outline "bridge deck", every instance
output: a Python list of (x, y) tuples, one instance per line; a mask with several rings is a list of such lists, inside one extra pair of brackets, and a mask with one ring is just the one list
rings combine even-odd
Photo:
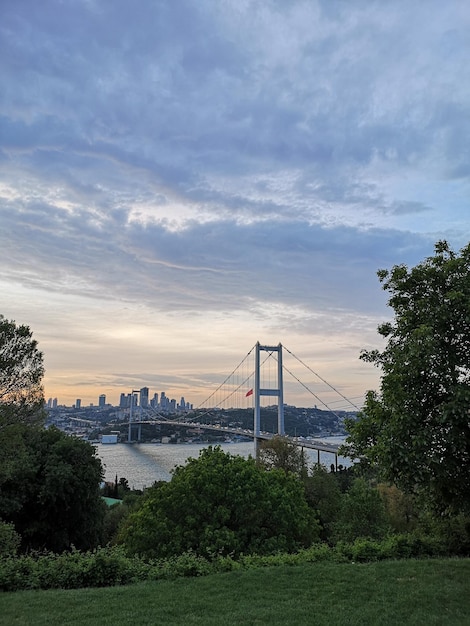
[[(208, 430), (214, 430), (218, 432), (243, 436), (255, 439), (254, 431), (246, 429), (233, 428), (224, 426), (176, 420), (154, 419), (155, 420), (133, 421), (132, 425), (145, 424), (164, 424), (178, 426), (195, 427)], [(300, 439), (296, 437), (285, 436), (289, 441), (294, 444), (302, 447), (338, 455), (339, 444), (326, 443), (322, 441), (316, 441)], [(268, 440), (276, 436), (271, 433), (261, 432), (257, 438), (259, 439)]]

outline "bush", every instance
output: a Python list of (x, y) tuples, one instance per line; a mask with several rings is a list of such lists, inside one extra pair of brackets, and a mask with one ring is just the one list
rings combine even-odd
[(14, 530), (14, 525), (0, 520), (0, 558), (11, 556), (15, 556), (17, 553), (21, 542), (21, 538), (19, 534)]
[(16, 558), (9, 558), (0, 560), (0, 590), (9, 591), (31, 589), (70, 589), (86, 587), (98, 587), (111, 586), (130, 583), (148, 579), (152, 565), (145, 563), (139, 559), (128, 559), (120, 549), (114, 548), (103, 548), (96, 551), (83, 553), (75, 550), (69, 553), (55, 554), (51, 553), (31, 555), (23, 555)]
[(384, 505), (378, 490), (369, 486), (364, 479), (359, 478), (355, 480), (350, 490), (342, 496), (341, 507), (337, 518), (333, 525), (335, 542), (342, 541), (351, 543), (360, 538), (379, 540), (387, 536), (389, 530), (389, 526)]
[(217, 555), (272, 554), (283, 552), (294, 552), (318, 539), (319, 527), (315, 512), (307, 504), (302, 484), (294, 475), (278, 469), (267, 471), (258, 466), (254, 460), (226, 454), (219, 447), (202, 449), (198, 459), (189, 459), (186, 465), (176, 468), (171, 482), (157, 485), (147, 490), (142, 506), (128, 517), (121, 528), (118, 539), (130, 555), (134, 554), (150, 558), (168, 558), (185, 553), (193, 553), (212, 559)]
[(120, 547), (108, 547), (84, 553), (74, 550), (68, 553), (56, 554), (49, 553), (0, 558), (0, 591), (9, 591), (36, 589), (74, 589), (86, 587), (101, 587), (128, 584), (140, 581), (202, 576), (214, 573), (243, 569), (254, 569), (287, 565), (293, 566), (322, 561), (339, 562), (366, 562), (391, 559), (442, 557), (455, 555), (440, 537), (415, 533), (392, 535), (380, 541), (362, 538), (350, 543), (340, 541), (333, 548), (325, 544), (317, 544), (295, 553), (280, 553), (269, 555), (245, 555), (236, 559), (230, 555), (214, 555), (209, 559), (190, 551), (167, 559), (145, 561), (138, 557), (128, 557)]
[(449, 516), (440, 516), (432, 515), (428, 513), (422, 517), (417, 532), (420, 536), (433, 537), (434, 541), (440, 544), (442, 552), (451, 554), (457, 556), (470, 556), (470, 515), (460, 514)]

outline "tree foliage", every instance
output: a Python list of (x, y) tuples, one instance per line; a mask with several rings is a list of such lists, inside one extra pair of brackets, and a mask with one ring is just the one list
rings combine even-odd
[(148, 490), (142, 507), (127, 519), (119, 538), (130, 553), (151, 557), (167, 557), (191, 551), (204, 556), (254, 554), (268, 554), (280, 551), (289, 552), (308, 545), (318, 537), (318, 525), (314, 512), (307, 506), (301, 482), (293, 475), (280, 470), (266, 471), (258, 466), (254, 460), (226, 454), (219, 447), (202, 449), (198, 459), (189, 459), (186, 465), (177, 467), (170, 483), (161, 483)]
[(37, 343), (32, 337), (32, 333), (28, 326), (16, 324), (0, 315), (0, 427), (15, 422), (35, 423), (42, 422), (44, 418), (43, 409), (44, 400), (43, 396), (42, 379), (44, 372), (42, 353), (38, 350)]
[(259, 464), (267, 470), (276, 469), (280, 469), (287, 473), (290, 472), (299, 477), (307, 476), (307, 457), (305, 451), (298, 446), (290, 442), (288, 438), (277, 435), (270, 439), (263, 441), (259, 447), (258, 460)]
[(384, 504), (378, 490), (372, 487), (363, 478), (357, 478), (348, 492), (342, 496), (340, 509), (333, 524), (335, 540), (340, 541), (353, 542), (358, 538), (381, 539), (385, 537), (389, 528), (389, 524)]
[(5, 521), (0, 520), (0, 559), (7, 557), (12, 557), (16, 556), (21, 542), (21, 538), (14, 528), (13, 524), (4, 522)]
[(419, 492), (442, 511), (470, 510), (470, 482), (467, 477), (470, 459), (470, 244), (456, 255), (445, 242), (438, 242), (435, 247), (435, 254), (411, 269), (401, 265), (377, 272), (383, 288), (391, 294), (388, 305), (394, 310), (394, 320), (380, 325), (377, 332), (388, 341), (384, 350), (363, 351), (361, 358), (382, 368), (381, 392), (369, 392), (363, 412), (357, 422), (349, 421), (348, 455), (359, 457), (379, 466), (384, 477), (408, 492)]
[(336, 519), (341, 506), (341, 491), (338, 483), (337, 474), (333, 472), (329, 472), (321, 465), (314, 465), (310, 475), (303, 480), (306, 497), (307, 501), (311, 507), (317, 511), (321, 528), (321, 540), (330, 540), (333, 523)]
[(21, 423), (0, 429), (0, 447), (2, 454), (0, 461), (0, 518), (14, 524), (15, 530), (21, 535), (23, 549), (47, 549), (60, 552), (73, 546), (80, 549), (89, 549), (97, 546), (101, 538), (105, 506), (100, 496), (100, 484), (102, 477), (102, 465), (92, 445), (62, 432), (55, 428), (35, 428)]

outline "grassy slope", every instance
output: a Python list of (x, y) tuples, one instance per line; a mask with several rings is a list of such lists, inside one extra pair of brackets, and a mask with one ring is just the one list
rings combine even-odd
[(107, 626), (142, 625), (146, 624), (219, 626), (235, 624), (304, 625), (404, 624), (431, 625), (470, 624), (470, 559), (415, 560), (362, 564), (345, 564), (323, 563), (290, 567), (286, 566), (232, 572), (193, 579), (181, 579), (140, 584), (132, 586), (70, 591), (35, 591), (0, 594), (0, 624), (63, 626), (81, 624)]

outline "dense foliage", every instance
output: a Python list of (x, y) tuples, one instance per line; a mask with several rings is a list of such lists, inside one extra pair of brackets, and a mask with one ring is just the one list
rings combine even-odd
[(394, 321), (380, 325), (378, 332), (388, 341), (384, 350), (365, 351), (361, 357), (383, 369), (380, 392), (369, 392), (363, 412), (357, 422), (349, 421), (348, 455), (368, 461), (379, 467), (383, 477), (407, 492), (420, 493), (442, 512), (470, 511), (470, 482), (467, 477), (470, 459), (470, 244), (456, 255), (445, 242), (438, 242), (434, 255), (411, 269), (401, 265), (377, 272), (384, 288), (391, 294), (389, 305), (394, 311)]
[(280, 553), (273, 555), (247, 555), (235, 559), (230, 556), (219, 556), (211, 559), (189, 552), (165, 559), (151, 560), (128, 556), (120, 547), (108, 547), (89, 552), (72, 551), (59, 554), (28, 554), (14, 558), (0, 559), (0, 591), (16, 591), (30, 589), (76, 589), (86, 587), (101, 587), (184, 577), (196, 577), (225, 572), (279, 566), (326, 562), (340, 563), (345, 562), (364, 562), (416, 558), (442, 557), (449, 554), (462, 555), (463, 552), (449, 550), (448, 545), (441, 538), (416, 534), (403, 534), (388, 537), (382, 540), (358, 539), (351, 543), (340, 542), (334, 546), (318, 543), (292, 554)]
[(261, 442), (257, 458), (258, 463), (267, 470), (276, 469), (282, 469), (285, 473), (289, 472), (294, 474), (299, 478), (307, 475), (307, 456), (305, 451), (300, 447), (290, 442), (288, 438), (277, 435), (270, 439)]
[(226, 454), (219, 447), (202, 449), (198, 459), (190, 459), (185, 466), (177, 467), (170, 483), (161, 483), (148, 490), (142, 507), (129, 517), (121, 533), (120, 540), (130, 553), (154, 557), (165, 557), (191, 550), (204, 556), (222, 554), (238, 555), (251, 553), (268, 554), (280, 551), (291, 552), (310, 544), (318, 537), (318, 524), (314, 512), (308, 507), (301, 482), (292, 474), (279, 470), (266, 471), (258, 466), (254, 460)]
[(389, 527), (385, 507), (379, 492), (376, 488), (372, 488), (365, 480), (358, 478), (354, 482), (350, 490), (342, 497), (339, 510), (333, 524), (333, 536), (340, 541), (353, 542), (356, 538), (376, 539), (383, 539), (387, 534)]
[(0, 518), (13, 524), (17, 532), (21, 535), (23, 549), (46, 549), (61, 551), (72, 547), (87, 549), (98, 545), (101, 538), (105, 507), (99, 492), (102, 475), (101, 461), (96, 457), (95, 450), (91, 444), (65, 434), (55, 428), (44, 429), (18, 424), (0, 429), (0, 447), (2, 454), (0, 461)]
[(303, 478), (303, 482), (307, 501), (312, 508), (317, 512), (321, 529), (320, 538), (325, 541), (329, 541), (332, 537), (334, 523), (338, 516), (341, 506), (341, 493), (337, 474), (327, 471), (322, 465), (317, 465), (312, 468), (311, 474)]
[(0, 548), (2, 552), (14, 550), (20, 536), (22, 549), (48, 549), (60, 552), (73, 546), (85, 549), (95, 547), (101, 539), (105, 508), (99, 493), (102, 470), (101, 463), (90, 444), (67, 435), (54, 428), (46, 429), (42, 426), (44, 421), (42, 378), (44, 373), (42, 353), (38, 349), (29, 327), (17, 324), (0, 316)]
[(28, 326), (16, 324), (0, 315), (0, 428), (12, 423), (24, 422), (30, 424), (43, 422), (44, 418), (43, 407), (44, 402), (42, 384), (41, 384), (44, 371), (42, 354), (38, 349), (36, 340), (32, 339), (32, 334)]

